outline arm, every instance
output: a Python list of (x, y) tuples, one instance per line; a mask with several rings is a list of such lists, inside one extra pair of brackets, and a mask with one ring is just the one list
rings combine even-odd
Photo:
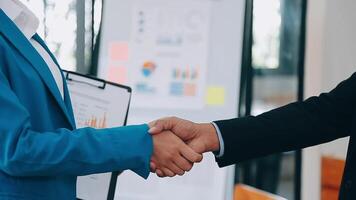
[(330, 93), (322, 94), (318, 97), (312, 97), (303, 102), (293, 103), (255, 117), (250, 117), (221, 121), (216, 122), (222, 134), (225, 146), (225, 155), (221, 158), (217, 158), (219, 165), (224, 166), (257, 157), (279, 152), (294, 150), (331, 141), (343, 137), (349, 136), (353, 121), (356, 107), (356, 73), (353, 76), (340, 84), (333, 90)]
[(148, 133), (148, 125), (132, 126), (98, 130), (90, 128), (84, 128), (71, 131), (67, 129), (60, 129), (48, 132), (39, 132), (32, 129), (30, 116), (26, 109), (21, 103), (13, 92), (4, 75), (0, 69), (0, 170), (12, 176), (75, 176), (114, 171), (121, 171), (129, 169), (141, 176), (147, 178), (149, 174), (149, 167), (150, 159), (155, 160), (168, 176), (173, 176), (176, 174), (182, 175), (191, 168), (194, 162), (200, 162), (202, 155), (196, 153), (184, 143), (176, 136), (168, 131), (164, 134), (158, 135), (151, 137)]
[[(220, 150), (220, 144), (224, 144), (224, 155), (216, 159), (220, 167), (278, 152), (289, 151), (327, 142), (343, 137), (349, 136), (354, 120), (356, 105), (356, 73), (353, 76), (340, 84), (333, 90), (330, 93), (322, 94), (318, 97), (313, 97), (303, 102), (294, 103), (271, 111), (255, 117), (249, 117), (220, 121), (216, 121), (217, 129), (210, 123), (204, 124), (199, 124), (174, 117), (160, 119), (150, 123), (152, 128), (148, 131), (152, 134), (158, 134), (163, 130), (171, 130), (188, 144), (196, 151), (200, 153)], [(218, 134), (219, 130), (221, 132), (223, 141), (219, 141)], [(154, 163), (150, 166), (155, 169)]]
[(80, 129), (72, 131), (65, 129), (59, 129), (52, 132), (37, 132), (32, 128), (29, 114), (13, 92), (5, 76), (2, 72), (0, 67), (0, 169), (6, 173), (13, 176), (40, 176), (73, 175), (73, 176), (112, 171), (130, 169), (143, 177), (147, 177), (149, 173), (149, 163), (152, 152), (152, 137), (147, 133), (148, 125), (115, 128), (111, 129), (97, 130), (89, 128)]

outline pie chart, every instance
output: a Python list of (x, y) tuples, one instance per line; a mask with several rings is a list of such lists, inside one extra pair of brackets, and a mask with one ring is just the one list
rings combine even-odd
[(151, 74), (155, 71), (156, 67), (156, 66), (153, 62), (147, 61), (146, 63), (145, 61), (142, 67), (142, 72), (145, 77), (147, 77), (151, 76)]

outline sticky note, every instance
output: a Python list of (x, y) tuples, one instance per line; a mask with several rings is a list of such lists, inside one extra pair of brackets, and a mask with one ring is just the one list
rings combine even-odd
[(207, 105), (220, 106), (225, 104), (225, 89), (224, 87), (212, 86), (207, 88), (206, 98), (206, 103)]
[(127, 61), (129, 58), (129, 47), (128, 42), (114, 42), (110, 44), (109, 45), (109, 53), (111, 61)]
[(196, 84), (188, 83), (187, 82), (184, 86), (184, 95), (187, 96), (195, 96), (196, 94)]
[(127, 68), (123, 66), (110, 66), (109, 68), (108, 79), (109, 81), (120, 84), (126, 84), (127, 82)]

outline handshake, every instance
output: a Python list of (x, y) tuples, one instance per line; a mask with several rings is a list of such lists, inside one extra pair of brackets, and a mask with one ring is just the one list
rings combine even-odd
[(181, 176), (192, 169), (194, 163), (200, 162), (203, 158), (202, 154), (206, 152), (217, 151), (220, 149), (219, 140), (215, 127), (212, 123), (199, 124), (186, 120), (174, 117), (170, 117), (157, 120), (149, 123), (149, 132), (153, 138), (153, 144), (154, 148), (150, 166), (151, 172), (155, 173), (160, 177), (173, 177), (177, 175)]

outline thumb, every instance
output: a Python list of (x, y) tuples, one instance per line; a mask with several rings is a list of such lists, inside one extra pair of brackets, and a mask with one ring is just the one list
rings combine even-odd
[(148, 132), (153, 135), (161, 133), (162, 131), (169, 130), (173, 128), (173, 126), (169, 119), (165, 118), (163, 119), (156, 120), (154, 121), (149, 123), (150, 130), (149, 128)]
[(163, 131), (162, 128), (157, 127), (153, 127), (148, 130), (148, 131), (151, 135), (155, 135), (161, 133)]
[(160, 124), (162, 123), (158, 123), (157, 124), (158, 120), (154, 120), (156, 121), (153, 121), (148, 124), (149, 128), (148, 132), (152, 135), (158, 134), (163, 131), (163, 129), (161, 125)]

